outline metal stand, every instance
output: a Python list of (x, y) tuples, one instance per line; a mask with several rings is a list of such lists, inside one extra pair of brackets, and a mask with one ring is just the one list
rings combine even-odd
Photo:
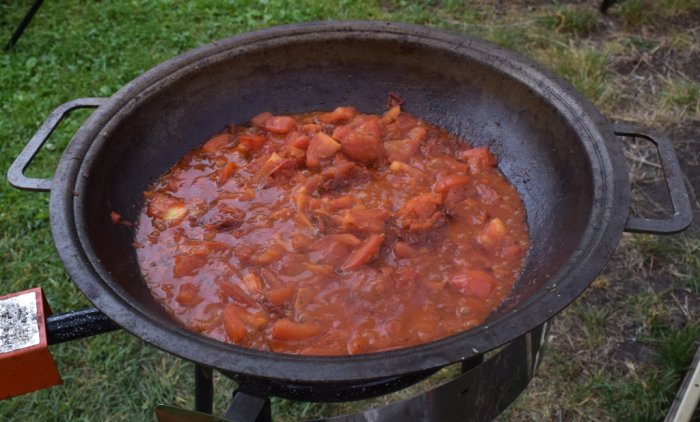
[(197, 411), (211, 414), (213, 407), (213, 396), (214, 392), (213, 379), (213, 372), (211, 368), (197, 364), (195, 364), (195, 410)]
[(262, 398), (248, 394), (240, 390), (236, 390), (233, 394), (233, 399), (227, 411), (224, 416), (225, 420), (233, 422), (272, 422), (271, 411), (271, 403), (269, 398)]
[(29, 10), (20, 23), (18, 27), (13, 34), (10, 39), (4, 47), (4, 51), (9, 51), (16, 43), (23, 33), (25, 29), (31, 21), (33, 17), (43, 3), (43, 0), (35, 0), (31, 6)]
[(70, 312), (65, 314), (50, 316), (46, 318), (46, 327), (48, 344), (51, 345), (65, 342), (96, 335), (120, 329), (121, 327), (108, 318), (105, 314), (95, 308), (88, 308), (82, 310)]
[[(320, 420), (328, 422), (380, 422), (403, 421), (429, 421), (454, 422), (468, 420), (480, 421), (493, 419), (514, 401), (525, 388), (533, 376), (540, 361), (540, 355), (549, 324), (544, 324), (523, 335), (505, 346), (484, 362), (483, 355), (473, 357), (462, 362), (462, 375), (420, 395), (382, 407)], [(227, 421), (244, 422), (270, 422), (271, 407), (269, 397), (260, 397), (236, 389), (229, 407), (223, 418)]]

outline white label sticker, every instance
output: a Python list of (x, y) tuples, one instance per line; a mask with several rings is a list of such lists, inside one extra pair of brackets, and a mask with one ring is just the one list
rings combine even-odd
[(36, 292), (30, 292), (21, 295), (0, 300), (0, 354), (19, 350), (39, 344), (40, 340), (39, 329), (37, 318)]

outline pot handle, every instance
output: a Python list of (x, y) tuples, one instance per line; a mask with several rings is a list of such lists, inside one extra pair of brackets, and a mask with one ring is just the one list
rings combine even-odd
[(668, 219), (652, 219), (637, 217), (628, 217), (624, 230), (628, 232), (658, 234), (672, 234), (682, 231), (690, 225), (693, 216), (688, 193), (684, 182), (684, 178), (673, 145), (668, 138), (654, 131), (631, 124), (615, 124), (613, 128), (616, 135), (642, 138), (655, 144), (659, 155), (661, 165), (671, 201), (675, 213)]
[(24, 172), (41, 148), (63, 119), (70, 111), (81, 108), (96, 108), (103, 104), (107, 99), (105, 98), (80, 98), (65, 103), (56, 108), (47, 118), (14, 161), (10, 167), (7, 174), (7, 178), (10, 184), (17, 189), (33, 191), (40, 191), (47, 192), (51, 190), (52, 184), (52, 179), (47, 179), (31, 178), (24, 175)]

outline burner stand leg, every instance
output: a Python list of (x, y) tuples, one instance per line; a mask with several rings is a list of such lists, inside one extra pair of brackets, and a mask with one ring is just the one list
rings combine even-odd
[(480, 365), (484, 362), (484, 355), (480, 354), (466, 359), (462, 361), (461, 366), (461, 373), (463, 374), (471, 370)]
[(213, 372), (211, 368), (199, 364), (195, 364), (195, 410), (197, 411), (211, 414), (213, 407), (213, 394), (214, 390), (213, 383)]
[(269, 398), (262, 398), (248, 394), (240, 390), (235, 390), (233, 394), (233, 399), (229, 407), (224, 416), (224, 419), (237, 422), (272, 422), (271, 411), (271, 403)]
[(4, 47), (4, 51), (9, 51), (16, 43), (23, 33), (25, 29), (29, 24), (35, 14), (43, 3), (43, 0), (35, 0), (15, 31)]

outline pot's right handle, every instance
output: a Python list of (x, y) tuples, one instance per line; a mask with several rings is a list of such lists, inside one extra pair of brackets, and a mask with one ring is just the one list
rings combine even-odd
[(654, 131), (631, 124), (615, 124), (613, 128), (616, 135), (642, 138), (655, 144), (657, 149), (674, 212), (673, 216), (668, 219), (650, 219), (630, 216), (627, 220), (624, 230), (628, 232), (660, 234), (671, 234), (679, 232), (688, 227), (692, 220), (692, 211), (689, 198), (684, 179), (673, 145), (668, 138)]
[(45, 179), (31, 178), (24, 175), (24, 172), (45, 142), (54, 131), (58, 125), (70, 111), (81, 108), (96, 108), (103, 104), (107, 98), (80, 98), (64, 103), (55, 109), (37, 131), (18, 156), (10, 167), (7, 174), (7, 178), (10, 184), (17, 189), (33, 191), (50, 191), (52, 186), (52, 179)]

